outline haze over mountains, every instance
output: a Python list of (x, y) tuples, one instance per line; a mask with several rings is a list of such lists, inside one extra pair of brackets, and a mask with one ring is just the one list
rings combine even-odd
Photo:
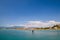
[(51, 27), (57, 24), (60, 24), (60, 22), (52, 21), (44, 21), (46, 22), (40, 21), (27, 21), (26, 23), (18, 25), (14, 25), (4, 26), (0, 26), (0, 28), (24, 28), (22, 27), (27, 28), (33, 28), (36, 27), (34, 28), (38, 27), (36, 28), (44, 27), (42, 28), (47, 27)]

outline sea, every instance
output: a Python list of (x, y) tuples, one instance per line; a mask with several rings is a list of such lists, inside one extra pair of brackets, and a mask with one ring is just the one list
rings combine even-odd
[(34, 30), (32, 33), (32, 30), (0, 30), (0, 40), (60, 40), (60, 30)]

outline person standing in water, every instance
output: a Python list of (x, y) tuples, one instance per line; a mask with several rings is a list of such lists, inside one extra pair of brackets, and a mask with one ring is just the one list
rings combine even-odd
[(34, 30), (32, 30), (32, 34), (34, 34)]

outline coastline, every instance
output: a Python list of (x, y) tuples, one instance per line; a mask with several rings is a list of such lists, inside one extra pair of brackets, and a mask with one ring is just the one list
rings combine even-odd
[[(60, 28), (58, 29), (48, 29), (42, 28), (44, 29), (38, 28), (40, 29), (34, 28), (18, 28), (12, 29), (10, 28), (10, 30), (60, 30)], [(3, 29), (4, 28), (0, 29), (0, 30), (4, 30), (7, 28)], [(8, 31), (9, 29), (9, 28), (7, 29)]]

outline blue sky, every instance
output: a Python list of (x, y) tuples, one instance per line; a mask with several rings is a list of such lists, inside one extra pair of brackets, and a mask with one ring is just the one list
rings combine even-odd
[(4, 25), (2, 26), (6, 25), (5, 26), (8, 24), (15, 24), (16, 25), (23, 24), (27, 21), (47, 21), (51, 20), (60, 21), (60, 0), (0, 0), (0, 25)]

